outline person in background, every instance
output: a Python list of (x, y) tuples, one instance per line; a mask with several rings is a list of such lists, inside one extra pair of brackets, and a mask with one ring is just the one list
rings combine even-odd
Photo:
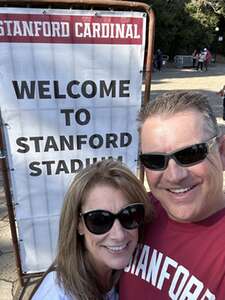
[(192, 54), (192, 67), (195, 68), (196, 68), (198, 64), (199, 50), (197, 49), (195, 49)]
[(222, 89), (217, 93), (220, 97), (221, 96), (223, 103), (223, 119), (225, 122), (225, 84)]
[(130, 170), (119, 162), (111, 160), (104, 160), (86, 168), (76, 175), (66, 195), (60, 218), (57, 255), (54, 263), (45, 275), (40, 283), (33, 292), (31, 296), (31, 300), (102, 300), (100, 299), (115, 300), (119, 298), (115, 287), (121, 271), (128, 263), (130, 258), (136, 247), (137, 243), (143, 229), (143, 222), (149, 218), (152, 212), (147, 198), (147, 194), (142, 184)]
[(156, 63), (157, 69), (160, 73), (162, 67), (163, 59), (163, 55), (160, 49), (157, 49), (155, 59), (156, 59)]
[(139, 116), (141, 149), (140, 160), (145, 168), (148, 183), (151, 191), (149, 197), (155, 208), (156, 214), (153, 224), (145, 226), (144, 239), (126, 269), (120, 280), (120, 300), (163, 300), (167, 299), (178, 300), (224, 300), (225, 294), (225, 195), (223, 189), (223, 172), (225, 168), (225, 137), (219, 129), (216, 118), (206, 97), (200, 93), (184, 91), (174, 91), (159, 96), (144, 107)]
[(198, 71), (200, 67), (200, 71), (203, 71), (203, 66), (206, 59), (206, 53), (203, 51), (201, 51), (198, 56), (198, 60), (197, 69)]
[(208, 69), (209, 64), (211, 63), (212, 57), (211, 53), (210, 52), (207, 48), (204, 48), (204, 53), (205, 57), (204, 62), (205, 71), (209, 70)]

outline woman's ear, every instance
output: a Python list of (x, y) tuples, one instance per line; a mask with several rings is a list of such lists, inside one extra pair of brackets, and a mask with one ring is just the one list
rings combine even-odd
[(223, 170), (225, 170), (225, 135), (222, 135), (219, 139), (219, 151), (220, 157), (222, 162)]
[(84, 226), (82, 218), (79, 219), (78, 228), (78, 234), (80, 235), (84, 235)]

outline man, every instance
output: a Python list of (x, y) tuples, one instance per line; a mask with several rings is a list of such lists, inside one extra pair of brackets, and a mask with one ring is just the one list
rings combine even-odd
[(223, 114), (223, 119), (225, 122), (225, 84), (222, 89), (218, 92), (216, 93), (220, 96), (221, 96), (223, 103), (223, 111), (222, 116)]
[(143, 244), (139, 246), (130, 263), (122, 276), (120, 284), (120, 300), (164, 300), (168, 299), (179, 300), (225, 300), (225, 199), (223, 189), (223, 171), (225, 167), (225, 138), (220, 132), (214, 115), (206, 97), (198, 93), (181, 91), (163, 94), (154, 101), (149, 103), (140, 113), (141, 161), (145, 168), (147, 179), (151, 192), (150, 196), (155, 205), (156, 216), (154, 222), (146, 226)]
[(160, 73), (162, 66), (163, 60), (163, 56), (161, 50), (159, 49), (157, 49), (156, 54), (156, 63), (157, 69)]

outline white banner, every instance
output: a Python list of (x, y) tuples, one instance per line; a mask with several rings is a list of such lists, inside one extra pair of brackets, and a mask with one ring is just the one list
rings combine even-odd
[(59, 215), (64, 195), (72, 178), (79, 170), (95, 161), (110, 157), (120, 159), (136, 173), (137, 163), (138, 139), (136, 117), (141, 104), (141, 93), (146, 24), (146, 15), (138, 12), (124, 12), (67, 10), (12, 8), (0, 8), (0, 104), (12, 184), (13, 200), (16, 204), (16, 216), (20, 246), (20, 251), (23, 273), (37, 272), (45, 270), (54, 258), (57, 239)]

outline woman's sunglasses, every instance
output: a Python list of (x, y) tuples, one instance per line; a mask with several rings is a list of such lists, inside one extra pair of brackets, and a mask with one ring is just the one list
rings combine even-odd
[(103, 234), (107, 232), (111, 229), (113, 225), (115, 220), (118, 219), (120, 223), (124, 228), (129, 230), (134, 229), (138, 227), (142, 224), (144, 220), (145, 212), (144, 205), (141, 203), (136, 203), (127, 206), (119, 211), (118, 213), (114, 214), (106, 210), (94, 210), (80, 214), (83, 218), (85, 224), (87, 228), (91, 233), (96, 234)]
[(214, 144), (216, 142), (217, 136), (214, 136), (207, 141), (202, 143), (192, 145), (178, 150), (170, 153), (157, 152), (147, 153), (140, 154), (139, 157), (141, 162), (146, 168), (157, 171), (165, 170), (167, 168), (169, 160), (172, 158), (176, 161), (177, 164), (183, 167), (186, 167), (194, 165), (199, 163), (204, 160), (207, 156), (211, 148)]

